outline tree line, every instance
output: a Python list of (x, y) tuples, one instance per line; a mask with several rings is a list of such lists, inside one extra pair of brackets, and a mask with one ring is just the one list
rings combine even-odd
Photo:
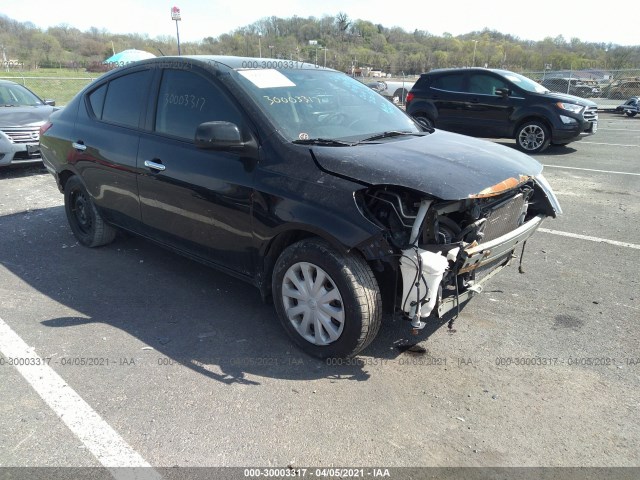
[[(611, 43), (584, 42), (577, 38), (566, 39), (561, 35), (539, 41), (523, 40), (516, 36), (487, 29), (456, 36), (446, 33), (440, 36), (421, 30), (410, 32), (398, 27), (390, 28), (361, 19), (351, 19), (343, 12), (333, 16), (280, 18), (275, 16), (265, 18), (217, 37), (207, 37), (198, 42), (181, 42), (181, 54), (214, 54), (280, 58), (311, 62), (348, 72), (356, 68), (366, 67), (395, 75), (412, 75), (438, 68), (476, 66), (522, 71), (602, 69), (613, 70), (640, 68), (640, 46), (622, 46)], [(156, 55), (177, 55), (177, 40), (170, 35), (152, 38), (140, 33), (116, 34), (92, 26), (86, 31), (64, 24), (42, 30), (30, 22), (19, 22), (0, 14), (0, 54), (6, 68), (20, 68), (26, 70), (44, 67), (86, 68), (100, 64), (115, 52), (131, 48), (145, 50)]]

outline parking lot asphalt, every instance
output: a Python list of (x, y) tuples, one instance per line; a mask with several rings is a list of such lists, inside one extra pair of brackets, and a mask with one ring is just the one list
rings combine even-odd
[[(640, 466), (640, 348), (638, 258), (640, 243), (640, 119), (601, 113), (598, 134), (564, 147), (552, 147), (538, 156), (565, 212), (560, 218), (548, 220), (527, 245), (522, 275), (515, 264), (493, 279), (486, 291), (463, 308), (451, 332), (444, 323), (432, 322), (418, 337), (411, 337), (406, 321), (387, 317), (378, 338), (354, 362), (325, 362), (305, 356), (288, 341), (271, 306), (262, 303), (257, 290), (237, 280), (137, 238), (123, 237), (103, 248), (87, 249), (77, 244), (66, 222), (62, 198), (51, 176), (40, 165), (0, 170), (0, 329), (18, 337), (49, 365), (38, 378), (52, 378), (40, 395), (3, 349), (0, 359), (0, 466), (95, 466), (124, 459), (156, 467), (237, 466), (421, 466), (593, 466)], [(67, 418), (82, 405), (95, 420), (90, 429)], [(399, 346), (417, 342), (427, 350), (426, 355), (403, 351)], [(6, 334), (0, 348), (11, 349)], [(60, 401), (63, 389), (74, 394)]]

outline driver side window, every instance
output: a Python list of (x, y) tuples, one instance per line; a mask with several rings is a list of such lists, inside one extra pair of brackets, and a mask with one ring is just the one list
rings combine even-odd
[(469, 79), (469, 84), (468, 89), (469, 93), (488, 95), (495, 95), (497, 89), (504, 88), (508, 88), (507, 84), (503, 81), (491, 75), (481, 74), (472, 74)]
[(192, 141), (194, 137), (197, 126), (207, 121), (226, 121), (231, 122), (241, 127), (241, 115), (224, 92), (218, 87), (200, 75), (189, 71), (168, 69), (163, 72), (158, 99), (154, 131)]

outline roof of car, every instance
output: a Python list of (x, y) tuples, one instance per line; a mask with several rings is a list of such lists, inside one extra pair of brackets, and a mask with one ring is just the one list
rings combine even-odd
[(301, 69), (333, 71), (333, 69), (327, 68), (320, 65), (294, 60), (259, 57), (248, 57), (217, 55), (187, 55), (185, 56), (167, 56), (154, 58), (131, 63), (130, 65), (153, 63), (165, 63), (170, 64), (174, 62), (192, 62), (204, 65), (214, 66), (221, 65), (233, 69)]
[(510, 71), (501, 69), (493, 69), (481, 67), (460, 67), (458, 68), (450, 68), (434, 69), (428, 72), (423, 73), (422, 75), (456, 72), (485, 72), (489, 71), (491, 72), (503, 74), (507, 73), (511, 73)]

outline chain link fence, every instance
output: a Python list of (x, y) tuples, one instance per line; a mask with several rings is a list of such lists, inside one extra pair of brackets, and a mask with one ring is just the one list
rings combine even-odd
[[(628, 70), (535, 71), (529, 72), (519, 72), (541, 84), (551, 91), (570, 94), (589, 99), (597, 103), (600, 108), (605, 109), (615, 108), (632, 96), (640, 96), (640, 69), (630, 69)], [(26, 75), (22, 76), (0, 77), (22, 84), (44, 99), (55, 100), (57, 105), (65, 105), (85, 86), (96, 78), (96, 76), (76, 77), (55, 76), (39, 77)], [(405, 76), (388, 78), (355, 77), (359, 80), (375, 89), (396, 103), (403, 104), (406, 94), (416, 81), (418, 76)]]
[(43, 99), (50, 100), (55, 100), (56, 105), (66, 105), (81, 89), (92, 81), (98, 77), (57, 77), (53, 76), (45, 77), (15, 76), (0, 76), (0, 79), (9, 80), (20, 84), (28, 88)]
[(520, 72), (524, 75), (536, 81), (552, 91), (569, 94), (592, 100), (602, 109), (615, 108), (631, 97), (640, 95), (640, 69), (614, 70), (606, 70), (595, 69), (577, 71), (571, 70), (532, 72)]

